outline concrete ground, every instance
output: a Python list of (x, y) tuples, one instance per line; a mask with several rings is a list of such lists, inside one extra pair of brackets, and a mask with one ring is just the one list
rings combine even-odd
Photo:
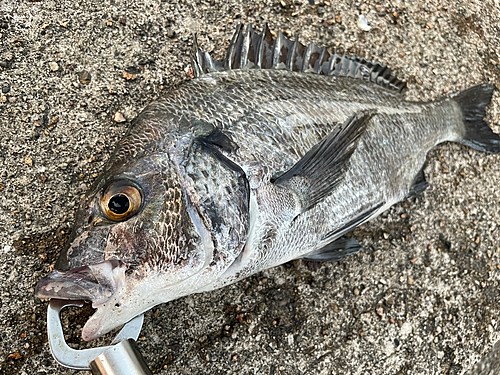
[[(261, 0), (256, 2), (237, 0), (186, 1), (134, 0), (13, 0), (0, 2), (0, 302), (0, 374), (74, 374), (58, 366), (50, 355), (46, 332), (46, 303), (32, 297), (36, 282), (49, 271), (67, 237), (80, 196), (94, 180), (130, 122), (144, 106), (174, 84), (185, 79), (193, 32), (197, 32), (201, 46), (221, 57), (237, 23), (243, 22), (301, 35), (301, 41), (324, 45), (377, 60), (392, 67), (398, 76), (409, 82), (408, 99), (429, 100), (480, 82), (500, 85), (500, 7), (496, 0), (436, 1)], [(353, 233), (364, 246), (363, 252), (334, 264), (315, 264), (296, 261), (261, 273), (225, 289), (187, 297), (148, 311), (138, 345), (155, 374), (465, 374), (500, 374), (499, 355), (499, 328), (500, 236), (500, 157), (485, 154), (454, 144), (444, 144), (429, 153), (426, 173), (431, 186), (420, 196), (400, 204)], [(70, 342), (83, 348), (78, 332), (92, 310), (88, 307), (67, 312), (63, 318)], [(500, 95), (496, 94), (488, 114), (495, 130), (500, 131)], [(363, 31), (355, 24), (360, 13), (366, 14), (371, 30)]]

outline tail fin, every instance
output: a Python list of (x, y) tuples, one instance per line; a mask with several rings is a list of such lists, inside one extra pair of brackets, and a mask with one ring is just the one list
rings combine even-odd
[(494, 133), (484, 119), (486, 115), (486, 108), (490, 103), (495, 87), (487, 84), (480, 84), (462, 91), (451, 98), (459, 105), (462, 111), (465, 133), (463, 137), (459, 142), (478, 150), (485, 152), (496, 154), (500, 152), (500, 139), (499, 135)]

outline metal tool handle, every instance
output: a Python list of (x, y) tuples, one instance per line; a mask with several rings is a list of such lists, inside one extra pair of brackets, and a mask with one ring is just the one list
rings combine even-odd
[(82, 307), (83, 301), (71, 301), (52, 299), (48, 305), (47, 320), (48, 340), (53, 357), (64, 367), (79, 370), (91, 370), (94, 375), (148, 375), (152, 374), (139, 351), (135, 342), (139, 335), (143, 322), (144, 316), (141, 314), (126, 324), (112, 342), (110, 346), (99, 347), (79, 350), (69, 347), (64, 339), (64, 335), (60, 317), (60, 311), (66, 307), (73, 306)]
[(127, 339), (107, 349), (94, 360), (90, 364), (90, 369), (93, 375), (152, 375), (152, 373), (149, 369), (144, 358), (138, 350), (136, 342), (132, 339)]

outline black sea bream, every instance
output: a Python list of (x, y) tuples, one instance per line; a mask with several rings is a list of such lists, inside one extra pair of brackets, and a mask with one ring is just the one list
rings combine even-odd
[(156, 305), (190, 294), (220, 288), (260, 271), (294, 259), (337, 260), (360, 250), (359, 242), (341, 236), (404, 199), (425, 189), (427, 185), (422, 170), (428, 151), (440, 142), (458, 142), (486, 152), (499, 153), (500, 139), (483, 119), (494, 90), (493, 86), (482, 84), (432, 102), (423, 103), (407, 101), (401, 92), (407, 84), (394, 77), (385, 66), (355, 57), (332, 54), (311, 44), (308, 48), (279, 34), (275, 39), (266, 27), (260, 36), (249, 26), (244, 33), (239, 26), (223, 62), (215, 61), (196, 46), (192, 65), (196, 78), (170, 90), (165, 96), (149, 105), (134, 121), (95, 184), (88, 192), (78, 212), (72, 235), (53, 272), (39, 282), (35, 293), (39, 298), (89, 299), (97, 310), (84, 327), (81, 335), (87, 340), (94, 339)]

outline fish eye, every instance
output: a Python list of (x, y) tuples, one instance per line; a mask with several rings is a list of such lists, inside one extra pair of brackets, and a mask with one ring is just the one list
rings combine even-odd
[(105, 187), (100, 203), (102, 213), (109, 219), (116, 221), (123, 221), (134, 215), (139, 209), (142, 203), (143, 196), (139, 188), (129, 181), (116, 181)]

